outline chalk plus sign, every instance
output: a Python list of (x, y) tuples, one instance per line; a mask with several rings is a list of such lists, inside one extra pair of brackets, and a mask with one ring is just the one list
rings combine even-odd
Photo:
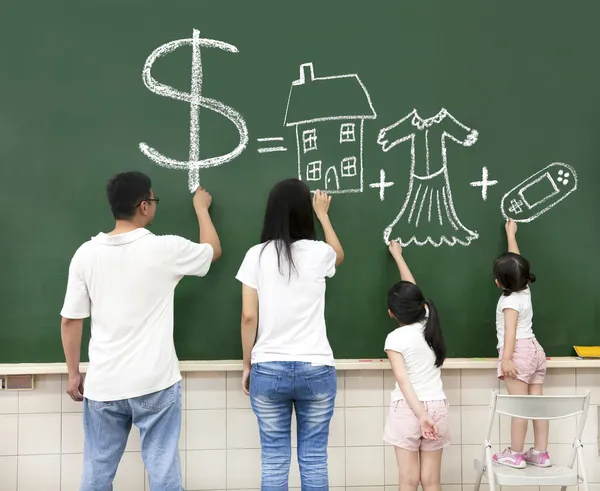
[(383, 168), (381, 171), (380, 169), (380, 181), (376, 183), (371, 183), (369, 186), (372, 188), (379, 188), (380, 192), (380, 200), (383, 201), (384, 197), (385, 189), (394, 185), (394, 182), (386, 182), (385, 170), (384, 172)]
[(471, 182), (470, 185), (473, 187), (482, 187), (482, 198), (484, 201), (487, 200), (487, 188), (494, 185), (499, 182), (496, 180), (488, 180), (488, 171), (486, 167), (483, 167), (482, 172), (482, 180), (480, 181)]

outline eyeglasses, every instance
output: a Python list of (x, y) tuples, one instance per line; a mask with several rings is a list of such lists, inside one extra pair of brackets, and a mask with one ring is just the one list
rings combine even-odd
[(157, 204), (160, 202), (159, 198), (149, 198), (144, 200), (143, 200), (135, 207), (139, 207), (143, 202), (155, 202)]

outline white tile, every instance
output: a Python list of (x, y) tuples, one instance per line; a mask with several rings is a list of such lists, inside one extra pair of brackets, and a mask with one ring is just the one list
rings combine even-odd
[(342, 447), (346, 445), (346, 436), (345, 413), (346, 409), (339, 407), (334, 409), (334, 413), (330, 424), (329, 439), (328, 443), (330, 447)]
[(568, 464), (571, 452), (572, 445), (568, 444), (548, 444), (548, 451), (552, 460), (554, 464), (564, 465)]
[[(182, 485), (184, 489), (187, 489), (186, 478), (186, 473), (187, 457), (185, 451), (180, 451), (181, 474), (182, 480)], [(147, 472), (145, 472), (145, 487), (145, 491), (151, 491), (150, 487), (149, 478)]]
[(35, 388), (32, 390), (19, 391), (19, 411), (21, 414), (26, 413), (61, 413), (62, 395), (61, 375), (40, 375), (35, 377)]
[(344, 407), (345, 403), (345, 382), (346, 372), (342, 371), (336, 371), (337, 381), (337, 390), (335, 402), (335, 407)]
[(61, 458), (61, 491), (79, 491), (83, 469), (83, 454), (63, 454)]
[(348, 491), (385, 491), (385, 486), (365, 486), (361, 487), (346, 487), (345, 490)]
[(13, 456), (18, 454), (18, 415), (0, 415), (0, 435), (3, 435), (0, 439), (0, 456)]
[(356, 371), (347, 371), (345, 379), (345, 403), (346, 407), (363, 407), (374, 406), (381, 407), (383, 399), (383, 370), (358, 370)]
[(391, 400), (391, 392), (394, 390), (396, 381), (392, 370), (385, 370), (384, 373), (383, 390), (383, 394), (382, 405), (385, 407), (389, 407)]
[(227, 408), (238, 408), (245, 409), (251, 408), (249, 396), (247, 396), (243, 393), (241, 384), (242, 376), (242, 371), (237, 371), (235, 372), (227, 372), (226, 387), (226, 402)]
[[(384, 483), (386, 486), (398, 486), (399, 480), (399, 474), (397, 462), (395, 454), (395, 450), (393, 446), (386, 446), (384, 452)], [(397, 487), (395, 488), (397, 491)]]
[[(511, 445), (511, 422), (512, 418), (504, 415), (498, 415), (495, 417), (499, 418), (500, 424), (500, 440), (502, 449)], [(526, 449), (533, 445), (534, 437), (532, 421), (528, 421), (528, 427), (525, 442), (525, 447)]]
[(187, 414), (186, 449), (191, 450), (218, 449), (226, 449), (226, 410), (221, 409), (219, 410), (187, 410)]
[[(481, 459), (483, 450), (482, 445), (461, 445), (462, 453), (462, 484), (474, 484), (476, 477), (476, 472), (474, 466), (474, 458)], [(494, 453), (501, 451), (499, 445), (492, 445), (491, 451)]]
[(452, 445), (443, 450), (441, 474), (441, 482), (443, 485), (448, 484), (462, 484), (462, 449), (460, 445)]
[[(462, 418), (462, 444), (477, 444), (481, 445), (487, 437), (487, 429), (490, 410), (487, 406), (461, 406)], [(492, 427), (491, 440), (492, 444), (500, 442), (499, 418), (496, 416)]]
[(130, 431), (128, 438), (127, 444), (126, 445), (125, 452), (141, 452), (141, 438), (139, 429), (137, 427), (133, 426)]
[(500, 386), (495, 369), (474, 370), (469, 369), (467, 370), (461, 370), (461, 405), (465, 406), (469, 405), (482, 406), (486, 406), (490, 404), (492, 390), (498, 390)]
[(590, 391), (590, 404), (596, 405), (600, 405), (600, 369), (586, 368), (584, 369), (577, 369), (576, 373), (577, 393), (583, 396), (588, 391)]
[(17, 457), (15, 456), (5, 457), (0, 457), (0, 488), (4, 491), (17, 491)]
[[(202, 409), (225, 409), (227, 406), (227, 387), (226, 380), (227, 376), (225, 372), (189, 372), (186, 377), (186, 408), (191, 410)], [(241, 390), (241, 381), (240, 383), (240, 392)]]
[(55, 414), (19, 414), (19, 420), (18, 449), (19, 455), (31, 455), (60, 454), (61, 450), (61, 413)]
[(383, 433), (382, 429), (384, 424), (383, 413), (380, 407), (368, 407), (354, 408), (346, 407), (346, 445), (350, 447), (355, 446), (374, 446), (383, 445), (382, 437)]
[[(245, 450), (227, 450), (227, 489), (236, 489), (261, 488), (261, 451), (257, 449), (247, 449)], [(191, 485), (188, 480), (188, 486), (193, 489)]]
[(599, 429), (600, 413), (600, 406), (590, 406), (587, 415), (586, 422), (582, 436), (582, 441), (584, 444), (595, 443), (600, 441)]
[(0, 390), (0, 414), (18, 414), (18, 392), (10, 390)]
[(442, 491), (462, 491), (462, 487), (459, 483), (459, 485), (446, 484), (442, 484)]
[(82, 454), (84, 445), (84, 434), (82, 417), (81, 413), (62, 413), (62, 454)]
[(577, 394), (577, 381), (575, 369), (549, 369), (543, 384), (543, 392), (547, 395), (572, 395)]
[(600, 455), (598, 451), (598, 443), (596, 442), (595, 444), (585, 445), (583, 448), (583, 459), (587, 473), (588, 481), (596, 483), (600, 483)]
[[(203, 450), (199, 451), (187, 451), (186, 475), (187, 489), (192, 490), (221, 490), (227, 488), (226, 478), (227, 474), (227, 458), (225, 450)], [(230, 466), (235, 469), (234, 465)]]
[(144, 491), (144, 466), (140, 452), (130, 452), (124, 454), (120, 462), (114, 482), (114, 491)]
[(68, 382), (68, 375), (62, 375), (61, 380), (61, 404), (63, 413), (68, 412), (82, 412), (83, 405), (82, 402), (77, 402), (72, 400), (70, 396), (66, 393)]
[(461, 406), (451, 406), (449, 409), (449, 422), (450, 440), (453, 445), (460, 445), (462, 442), (462, 420), (461, 422), (462, 415)]
[(384, 447), (346, 447), (346, 486), (379, 486), (384, 485), (385, 472), (384, 471)]
[(260, 448), (260, 439), (259, 430), (256, 417), (251, 409), (227, 409), (227, 449), (255, 449)]
[(37, 455), (33, 456), (22, 456), (18, 457), (18, 491), (60, 491), (60, 482), (61, 478), (60, 473), (61, 466), (60, 455)]
[[(183, 410), (181, 416), (181, 423), (180, 436), (179, 440), (178, 445), (179, 450), (185, 450), (187, 442), (187, 411)], [(141, 451), (141, 439), (139, 443)], [(140, 435), (138, 429), (138, 438)], [(131, 434), (130, 436), (130, 442), (131, 440)]]
[(442, 370), (442, 377), (443, 387), (446, 397), (448, 401), (451, 406), (459, 406), (461, 403), (461, 375), (460, 370), (449, 369), (447, 370)]

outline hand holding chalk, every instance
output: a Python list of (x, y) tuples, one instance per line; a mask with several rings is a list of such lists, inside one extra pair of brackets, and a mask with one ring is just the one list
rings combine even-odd
[(193, 202), (194, 208), (197, 214), (201, 212), (206, 211), (210, 208), (212, 200), (212, 196), (205, 190), (199, 185), (194, 192)]

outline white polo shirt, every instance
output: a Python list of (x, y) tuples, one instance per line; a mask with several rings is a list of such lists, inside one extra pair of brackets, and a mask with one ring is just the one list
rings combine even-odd
[(113, 236), (101, 233), (82, 245), (76, 252), (70, 264), (67, 289), (61, 316), (70, 319), (91, 318), (91, 338), (89, 346), (89, 366), (85, 380), (84, 395), (91, 400), (106, 402), (136, 397), (166, 389), (181, 379), (173, 338), (173, 312), (174, 290), (181, 278), (186, 275), (203, 276), (208, 272), (213, 258), (213, 248), (208, 244), (199, 244), (177, 236), (157, 236), (142, 227), (130, 232)]
[(272, 242), (265, 247), (261, 244), (254, 246), (247, 252), (236, 277), (242, 283), (258, 291), (259, 303), (259, 320), (256, 342), (252, 350), (251, 363), (278, 361), (295, 361), (334, 366), (334, 356), (327, 337), (325, 318), (325, 300), (326, 278), (335, 275), (336, 253), (332, 247), (322, 241), (300, 240), (292, 244), (292, 253), (296, 269), (289, 277), (287, 260), (282, 260), (281, 272), (279, 271), (276, 248)]

